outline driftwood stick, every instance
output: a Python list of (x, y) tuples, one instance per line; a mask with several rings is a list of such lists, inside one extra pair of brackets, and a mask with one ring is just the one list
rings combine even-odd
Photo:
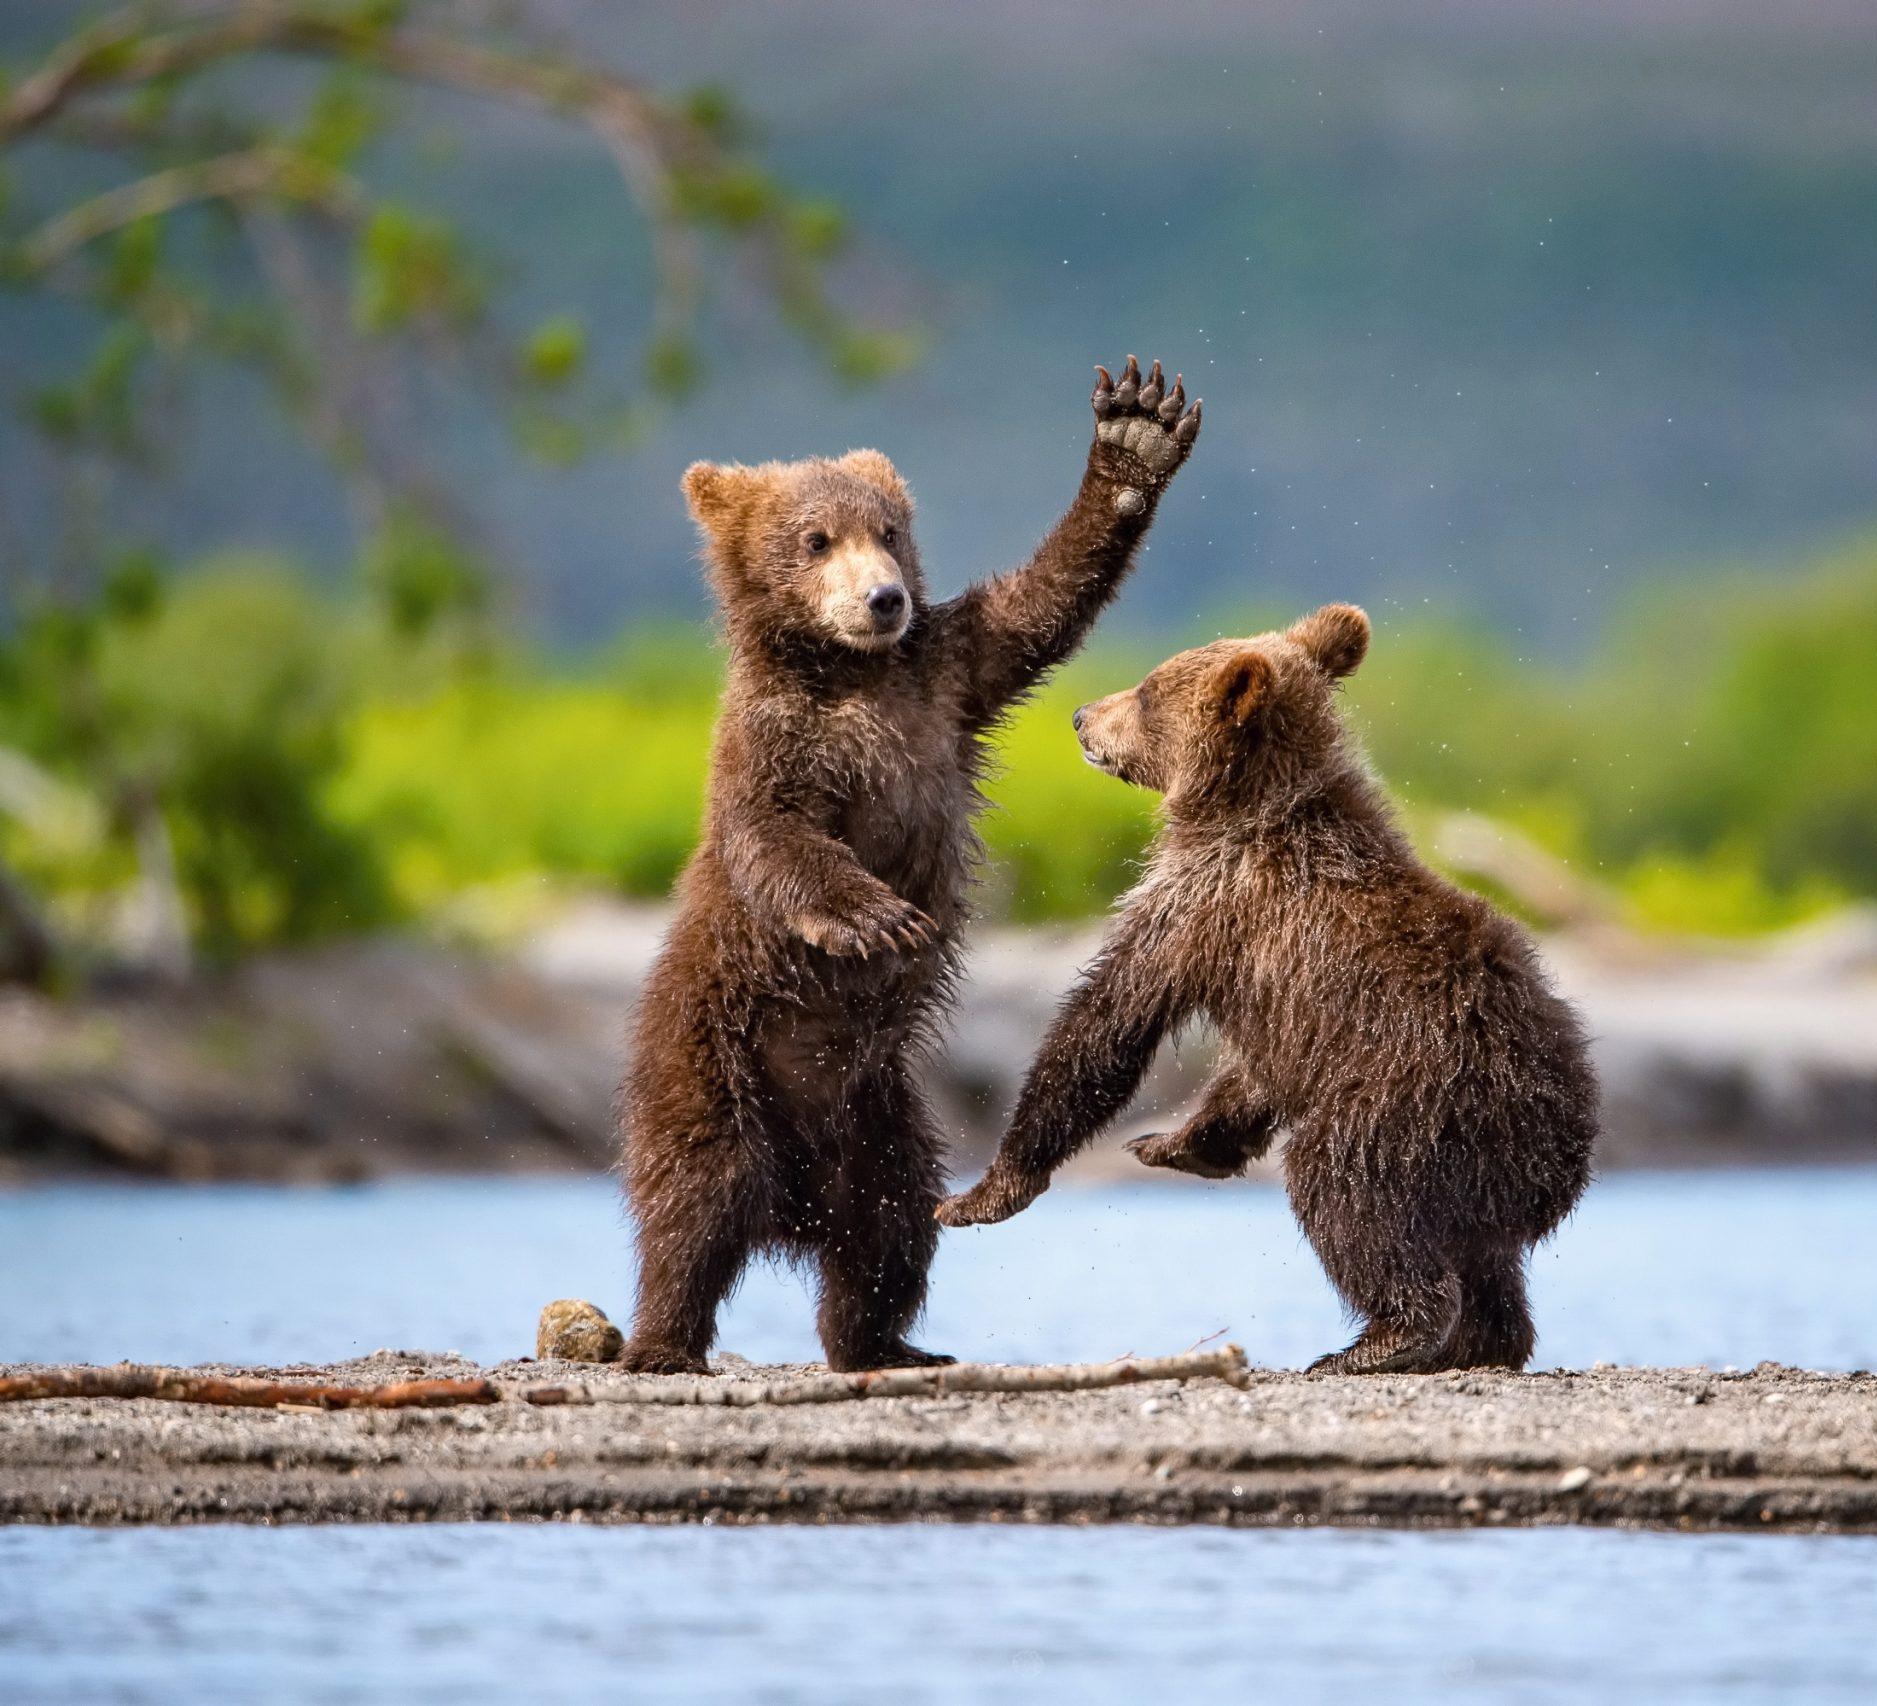
[(614, 1384), (571, 1384), (507, 1389), (504, 1394), (536, 1405), (625, 1404), (739, 1407), (822, 1403), (885, 1397), (940, 1396), (958, 1393), (1017, 1393), (1095, 1390), (1143, 1382), (1177, 1379), (1218, 1378), (1238, 1387), (1247, 1384), (1247, 1360), (1241, 1347), (1231, 1344), (1216, 1350), (1157, 1358), (1129, 1358), (1101, 1364), (1014, 1367), (976, 1363), (758, 1381), (661, 1377)]
[(0, 1379), (0, 1403), (63, 1398), (146, 1399), (233, 1407), (396, 1408), (483, 1405), (511, 1399), (541, 1406), (619, 1404), (744, 1407), (837, 1402), (870, 1398), (1095, 1390), (1151, 1381), (1217, 1378), (1240, 1387), (1247, 1383), (1247, 1362), (1241, 1348), (1231, 1344), (1218, 1350), (1157, 1358), (1126, 1358), (1101, 1364), (1019, 1367), (967, 1364), (752, 1381), (660, 1377), (619, 1383), (500, 1387), (486, 1379), (429, 1379), (362, 1387), (208, 1375), (145, 1365), (56, 1368)]
[(441, 1407), (499, 1402), (499, 1388), (486, 1379), (442, 1379), (418, 1380), (367, 1387), (285, 1382), (249, 1377), (220, 1377), (158, 1367), (123, 1364), (114, 1366), (49, 1369), (22, 1376), (0, 1378), (0, 1403), (59, 1398), (147, 1399), (221, 1406), (269, 1408), (290, 1405), (327, 1409)]

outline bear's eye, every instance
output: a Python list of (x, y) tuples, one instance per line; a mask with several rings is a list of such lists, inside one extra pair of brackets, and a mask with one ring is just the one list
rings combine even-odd
[(827, 551), (830, 544), (829, 536), (819, 530), (808, 533), (805, 541), (806, 547), (811, 554), (819, 555)]
[(883, 528), (881, 537), (883, 544), (890, 549), (895, 548), (899, 542), (899, 530), (895, 525), (889, 524)]

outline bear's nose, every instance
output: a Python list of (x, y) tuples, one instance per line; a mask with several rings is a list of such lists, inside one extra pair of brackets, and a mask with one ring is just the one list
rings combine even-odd
[(898, 620), (903, 613), (906, 605), (906, 593), (900, 585), (892, 583), (883, 583), (872, 588), (866, 596), (865, 604), (877, 623), (886, 625)]
[(1072, 717), (1072, 726), (1079, 735), (1083, 727), (1087, 714), (1087, 706), (1081, 706), (1076, 709)]

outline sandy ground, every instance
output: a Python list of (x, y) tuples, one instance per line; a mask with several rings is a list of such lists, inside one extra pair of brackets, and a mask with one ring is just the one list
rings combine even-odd
[[(677, 1522), (949, 1520), (1415, 1526), (1597, 1524), (1702, 1530), (1877, 1531), (1877, 1375), (1824, 1375), (1766, 1364), (1749, 1372), (1600, 1368), (1590, 1372), (1351, 1379), (1255, 1371), (1247, 1391), (1209, 1380), (1065, 1394), (956, 1396), (741, 1408), (495, 1406), (431, 1411), (225, 1410), (157, 1402), (58, 1401), (0, 1405), (0, 1521), (98, 1524), (462, 1520)], [(389, 1350), (333, 1367), (219, 1371), (364, 1383), (480, 1372), (470, 1363)], [(485, 1371), (501, 1383), (619, 1378), (589, 1366), (530, 1362)], [(724, 1358), (725, 1379), (784, 1374)]]

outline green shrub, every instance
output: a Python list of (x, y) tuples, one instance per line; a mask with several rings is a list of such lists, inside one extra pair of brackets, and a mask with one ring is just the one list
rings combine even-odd
[[(135, 787), (153, 791), (173, 840), (189, 911), (206, 948), (220, 955), (433, 913), (466, 889), (545, 875), (650, 898), (666, 892), (697, 836), (723, 657), (701, 627), (638, 628), (581, 665), (497, 646), (475, 619), (412, 625), (392, 600), (322, 598), (280, 565), (247, 559), (160, 583), (135, 572), (89, 616), (42, 610), (0, 644), (0, 739), (89, 791), (112, 829), (101, 840), (0, 825), (0, 851), (33, 884), (67, 899), (121, 886), (133, 868), (123, 802)], [(1769, 590), (1764, 578), (1660, 593), (1621, 621), (1606, 651), (1574, 670), (1522, 661), (1491, 636), (1440, 623), (1380, 624), (1370, 658), (1349, 686), (1353, 721), (1412, 825), (1445, 808), (1497, 816), (1610, 889), (1644, 928), (1732, 933), (1774, 928), (1877, 888), (1877, 731), (1867, 673), (1877, 646), (1877, 546), (1848, 551)], [(1062, 672), (1001, 731), (982, 827), (989, 853), (980, 900), (987, 915), (1032, 922), (1096, 914), (1133, 880), (1155, 802), (1082, 764), (1068, 721), (1077, 702), (1135, 680), (1158, 656), (1108, 644)]]

